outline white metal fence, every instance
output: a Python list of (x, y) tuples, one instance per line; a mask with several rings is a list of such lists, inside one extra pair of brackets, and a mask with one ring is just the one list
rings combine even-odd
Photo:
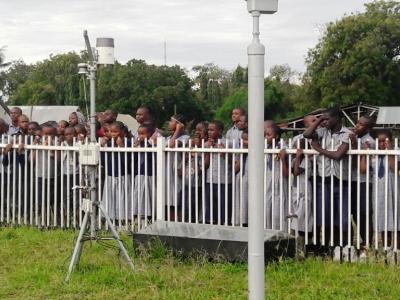
[[(301, 151), (289, 140), (273, 141), (272, 145), (265, 144), (264, 175), (264, 228), (299, 232), (307, 245), (354, 246), (358, 249), (369, 248), (398, 250), (399, 212), (398, 196), (399, 180), (398, 159), (400, 152), (396, 138), (393, 150), (379, 150), (377, 145), (375, 149), (362, 149), (360, 141), (357, 148), (351, 148), (342, 160), (333, 160), (320, 155), (305, 142)], [(215, 147), (209, 147), (203, 142), (188, 140), (170, 147), (165, 139), (159, 138), (156, 145), (147, 144), (143, 147), (133, 147), (134, 141), (126, 140), (123, 148), (112, 144), (108, 147), (101, 147), (100, 164), (97, 177), (99, 189), (98, 196), (111, 218), (119, 228), (134, 231), (158, 219), (179, 222), (206, 223), (229, 226), (246, 226), (248, 221), (248, 203), (247, 150), (243, 141), (220, 141)], [(79, 164), (78, 153), (80, 143), (76, 141), (71, 145), (60, 142), (57, 138), (35, 142), (27, 137), (3, 137), (0, 144), (1, 152), (0, 182), (1, 186), (0, 221), (4, 224), (22, 224), (45, 227), (78, 228), (82, 220), (82, 200), (86, 196), (81, 187), (87, 185), (87, 167)], [(99, 218), (99, 225), (104, 226), (103, 220)]]

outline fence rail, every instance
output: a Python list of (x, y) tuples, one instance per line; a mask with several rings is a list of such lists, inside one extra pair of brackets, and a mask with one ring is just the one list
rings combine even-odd
[[(296, 232), (303, 238), (306, 245), (337, 246), (353, 246), (357, 249), (398, 250), (399, 212), (398, 196), (399, 182), (399, 150), (397, 138), (392, 149), (380, 150), (378, 140), (374, 149), (363, 149), (359, 140), (356, 147), (351, 147), (346, 156), (339, 160), (330, 159), (321, 155), (306, 143), (294, 145), (292, 140), (285, 141), (281, 139), (265, 145), (264, 169), (264, 228)], [(97, 173), (98, 197), (113, 221), (121, 229), (136, 231), (157, 219), (179, 222), (204, 223), (229, 226), (248, 226), (248, 203), (247, 150), (244, 141), (219, 141), (214, 147), (210, 147), (203, 141), (182, 140), (171, 147), (165, 139), (159, 138), (156, 144), (145, 143), (140, 147), (133, 147), (135, 141), (126, 139), (123, 148), (113, 144), (100, 148), (100, 162)], [(0, 181), (1, 186), (0, 221), (4, 224), (22, 224), (41, 227), (78, 228), (82, 221), (82, 207), (85, 194), (81, 187), (87, 185), (87, 167), (79, 164), (79, 150), (82, 142), (74, 140), (71, 145), (58, 140), (45, 138), (36, 142), (28, 138), (3, 136), (0, 145), (1, 152)], [(99, 226), (104, 226), (103, 220), (99, 217)]]

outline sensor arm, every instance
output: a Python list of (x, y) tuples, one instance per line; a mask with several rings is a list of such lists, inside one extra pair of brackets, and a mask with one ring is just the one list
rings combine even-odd
[(90, 43), (88, 35), (87, 30), (84, 30), (83, 34), (85, 41), (85, 42), (87, 49), (88, 54), (90, 63), (93, 65), (94, 63), (94, 57)]

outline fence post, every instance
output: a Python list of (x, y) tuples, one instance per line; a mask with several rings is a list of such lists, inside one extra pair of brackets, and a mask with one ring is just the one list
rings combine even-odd
[(165, 197), (166, 183), (165, 174), (166, 176), (165, 154), (166, 140), (162, 137), (157, 137), (157, 155), (156, 168), (157, 166), (156, 174), (157, 178), (156, 179), (156, 190), (157, 188), (156, 197), (156, 220), (165, 220), (165, 205), (164, 201)]

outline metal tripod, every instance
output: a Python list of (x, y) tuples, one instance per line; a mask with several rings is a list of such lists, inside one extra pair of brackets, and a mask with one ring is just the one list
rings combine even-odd
[[(75, 267), (79, 262), (83, 247), (83, 243), (86, 241), (110, 240), (111, 238), (98, 237), (96, 233), (96, 211), (98, 210), (104, 217), (113, 237), (117, 242), (120, 249), (123, 255), (127, 261), (132, 270), (134, 270), (134, 266), (132, 261), (116, 229), (107, 213), (104, 209), (99, 201), (95, 201), (87, 199), (85, 199), (87, 204), (85, 208), (86, 212), (84, 216), (79, 234), (76, 242), (66, 278), (66, 282), (68, 282), (70, 278)], [(92, 191), (96, 189), (92, 189), (91, 193)], [(90, 219), (90, 224), (88, 223)]]

